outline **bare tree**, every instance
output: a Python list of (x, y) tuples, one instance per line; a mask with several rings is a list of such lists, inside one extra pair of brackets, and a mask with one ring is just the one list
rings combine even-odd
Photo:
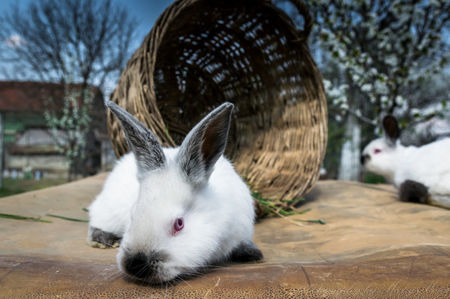
[(110, 0), (95, 1), (91, 0), (41, 0), (31, 2), (26, 10), (22, 11), (17, 5), (12, 7), (10, 11), (0, 17), (0, 59), (13, 67), (14, 79), (37, 79), (44, 81), (67, 83), (78, 83), (96, 86), (102, 89), (108, 79), (115, 79), (123, 67), (130, 54), (130, 47), (137, 24), (128, 14), (126, 10)]
[[(128, 14), (127, 10), (111, 0), (41, 0), (32, 2), (24, 11), (16, 5), (0, 18), (0, 60), (9, 67), (10, 79), (21, 80), (37, 80), (48, 82), (61, 83), (66, 92), (62, 97), (50, 99), (49, 109), (45, 113), (47, 124), (51, 132), (64, 131), (65, 135), (51, 134), (70, 162), (69, 179), (73, 177), (74, 172), (86, 175), (87, 164), (85, 152), (89, 152), (89, 145), (98, 142), (93, 135), (93, 131), (106, 131), (105, 116), (102, 97), (93, 97), (90, 91), (94, 86), (104, 92), (108, 85), (115, 81), (130, 55), (130, 50), (137, 24)], [(70, 91), (73, 85), (80, 86), (75, 97)], [(85, 101), (77, 102), (73, 98), (90, 99)], [(68, 136), (64, 140), (64, 144), (60, 145), (61, 136)]]

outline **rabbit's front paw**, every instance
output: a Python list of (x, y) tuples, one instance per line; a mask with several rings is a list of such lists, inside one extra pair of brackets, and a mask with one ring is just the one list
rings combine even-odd
[(239, 244), (236, 248), (234, 248), (231, 254), (230, 259), (234, 262), (244, 262), (259, 261), (263, 259), (263, 255), (261, 251), (256, 245), (253, 241), (244, 241)]
[(90, 237), (88, 240), (88, 244), (93, 247), (105, 249), (106, 248), (115, 248), (119, 247), (121, 239), (122, 238), (112, 233), (106, 232), (101, 230), (97, 228), (92, 227), (90, 228), (91, 232)]

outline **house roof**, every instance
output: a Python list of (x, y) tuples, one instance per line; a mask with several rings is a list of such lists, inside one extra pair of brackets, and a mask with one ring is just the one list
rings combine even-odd
[[(0, 81), (0, 111), (17, 112), (41, 112), (45, 110), (46, 106), (49, 102), (49, 100), (61, 98), (64, 96), (64, 85), (55, 83), (50, 83), (27, 81)], [(80, 88), (81, 84), (72, 85)], [(99, 89), (95, 89), (95, 93), (99, 93)]]

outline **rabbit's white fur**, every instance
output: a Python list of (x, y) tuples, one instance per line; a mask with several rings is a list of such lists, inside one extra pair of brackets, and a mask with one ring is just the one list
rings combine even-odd
[(129, 213), (132, 207), (138, 198), (139, 184), (137, 177), (137, 168), (135, 158), (132, 153), (128, 153), (118, 160), (113, 170), (108, 176), (104, 184), (101, 192), (92, 203), (89, 207), (90, 226), (100, 229), (106, 232), (110, 232), (118, 236), (123, 236), (125, 229), (130, 218)]
[[(88, 241), (92, 241), (92, 229), (96, 228), (122, 238), (117, 259), (120, 269), (126, 273), (127, 258), (141, 252), (146, 253), (157, 252), (164, 257), (152, 276), (144, 279), (150, 282), (160, 282), (172, 280), (179, 275), (195, 272), (198, 267), (226, 259), (239, 244), (247, 242), (252, 243), (254, 216), (253, 199), (248, 188), (227, 159), (220, 155), (206, 184), (199, 186), (192, 184), (183, 172), (178, 158), (179, 148), (162, 148), (166, 160), (163, 166), (139, 175), (139, 164), (134, 153), (129, 153), (121, 158), (107, 179), (101, 192), (89, 208), (90, 224)], [(181, 216), (184, 220), (184, 228), (174, 235), (173, 230), (173, 222)]]
[(401, 145), (399, 139), (394, 143), (387, 138), (379, 138), (369, 143), (362, 152), (366, 159), (364, 165), (367, 170), (383, 176), (397, 187), (407, 180), (416, 181), (426, 186), (430, 195), (431, 203), (445, 207), (450, 208), (450, 138), (446, 138), (420, 147), (412, 146), (406, 146)]

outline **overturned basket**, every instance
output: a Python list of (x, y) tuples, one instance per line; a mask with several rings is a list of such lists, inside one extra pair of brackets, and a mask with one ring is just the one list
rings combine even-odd
[[(178, 145), (194, 124), (215, 107), (225, 101), (233, 102), (236, 106), (226, 155), (234, 161), (236, 169), (260, 197), (269, 199), (275, 204), (288, 208), (289, 204), (309, 190), (318, 178), (320, 165), (325, 153), (327, 133), (326, 102), (320, 75), (310, 55), (306, 40), (311, 28), (311, 20), (306, 9), (300, 1), (291, 1), (303, 16), (305, 29), (298, 31), (289, 17), (269, 1), (247, 0), (182, 0), (174, 3), (161, 15), (139, 49), (135, 52), (121, 76), (117, 87), (111, 96), (111, 100), (122, 106), (150, 128), (165, 146)], [(117, 121), (109, 112), (108, 117), (109, 132), (117, 157), (129, 151)]]

